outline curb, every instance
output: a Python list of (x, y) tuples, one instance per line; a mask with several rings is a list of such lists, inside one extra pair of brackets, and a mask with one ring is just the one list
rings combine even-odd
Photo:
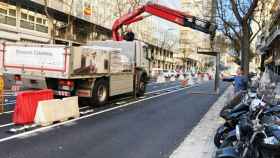
[(231, 95), (233, 90), (232, 86), (231, 86), (226, 89), (226, 90), (217, 100), (205, 115), (191, 132), (172, 154), (171, 153), (170, 158), (213, 158), (216, 148), (213, 142), (213, 137), (216, 131), (216, 130), (221, 123), (223, 123), (223, 120), (219, 118), (219, 113)]

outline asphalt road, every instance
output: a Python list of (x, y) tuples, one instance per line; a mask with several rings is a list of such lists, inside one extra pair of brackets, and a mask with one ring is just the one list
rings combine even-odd
[[(12, 135), (4, 133), (9, 127), (0, 128), (0, 158), (7, 158), (91, 158), (93, 157), (102, 158), (161, 158), (168, 157), (199, 121), (216, 100), (218, 96), (214, 95), (200, 94), (193, 94), (190, 92), (212, 92), (213, 86), (213, 82), (208, 82), (192, 88), (177, 90), (170, 88), (171, 92), (157, 97), (152, 97), (129, 105), (124, 107), (108, 111), (67, 124), (33, 133), (5, 141), (1, 142), (1, 140)], [(178, 86), (178, 82), (158, 85), (154, 84), (149, 85), (148, 91), (156, 91), (170, 87)], [(2, 122), (1, 118), (7, 117), (10, 115), (0, 115), (0, 121)], [(222, 84), (221, 92), (225, 90), (226, 85)]]

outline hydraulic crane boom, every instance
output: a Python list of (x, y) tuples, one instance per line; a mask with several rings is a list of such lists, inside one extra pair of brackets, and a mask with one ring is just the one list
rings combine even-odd
[(147, 4), (140, 6), (131, 12), (123, 16), (116, 19), (113, 25), (112, 30), (113, 39), (116, 41), (120, 41), (124, 38), (119, 34), (118, 30), (124, 25), (128, 25), (135, 22), (139, 21), (145, 18), (146, 17), (140, 15), (145, 12), (146, 12), (150, 14), (161, 18), (171, 22), (175, 23), (184, 27), (188, 27), (205, 33), (210, 34), (211, 38), (214, 38), (216, 29), (217, 27), (209, 21), (203, 20), (191, 15), (186, 14), (180, 11), (175, 10), (161, 5), (148, 2)]

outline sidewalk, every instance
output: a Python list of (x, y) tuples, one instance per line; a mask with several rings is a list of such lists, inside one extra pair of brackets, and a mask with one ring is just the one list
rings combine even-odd
[(170, 158), (212, 158), (214, 157), (216, 148), (213, 142), (213, 138), (217, 128), (224, 121), (220, 118), (219, 117), (219, 113), (223, 107), (225, 103), (231, 96), (233, 91), (233, 87), (231, 86), (227, 88), (227, 89), (218, 99), (210, 109), (200, 121), (198, 124), (175, 151), (171, 154)]

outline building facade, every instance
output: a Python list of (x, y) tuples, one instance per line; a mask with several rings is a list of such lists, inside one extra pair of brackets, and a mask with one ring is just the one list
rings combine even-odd
[(258, 52), (261, 56), (261, 68), (263, 71), (265, 67), (269, 68), (269, 69), (278, 74), (280, 74), (280, 48), (279, 44), (280, 40), (280, 1), (276, 0), (272, 0), (271, 3), (269, 3), (265, 4), (269, 6), (269, 15), (267, 16), (269, 20), (266, 25), (263, 29), (261, 34), (258, 38), (257, 40), (256, 47)]
[[(195, 65), (199, 67), (202, 67), (208, 63), (213, 62), (213, 58), (209, 56), (201, 55), (197, 54), (197, 49), (200, 48), (210, 48), (210, 43), (209, 36), (208, 36), (203, 33), (193, 30), (189, 28), (181, 28), (180, 31), (181, 31), (180, 38), (180, 43), (182, 55), (183, 56), (188, 59), (192, 59), (193, 62), (190, 61), (186, 63), (193, 63), (189, 65), (186, 66)], [(203, 19), (210, 20), (211, 16), (212, 6), (212, 0), (181, 0), (182, 10), (186, 13)]]
[[(46, 4), (44, 0), (23, 0), (19, 1), (15, 0), (0, 0), (0, 40), (4, 41), (15, 42), (49, 43), (71, 45), (82, 45), (88, 41), (97, 40), (107, 40), (111, 39), (111, 28), (115, 19), (120, 16), (134, 9), (140, 4), (133, 4), (131, 0), (79, 0), (47, 0)], [(160, 40), (156, 35), (158, 31), (158, 27), (153, 17), (149, 17), (144, 20), (130, 26), (135, 33), (136, 38), (148, 44), (150, 49), (149, 50), (153, 58), (151, 60), (151, 68), (175, 69), (176, 63), (174, 56), (175, 52), (172, 48), (161, 47)]]

